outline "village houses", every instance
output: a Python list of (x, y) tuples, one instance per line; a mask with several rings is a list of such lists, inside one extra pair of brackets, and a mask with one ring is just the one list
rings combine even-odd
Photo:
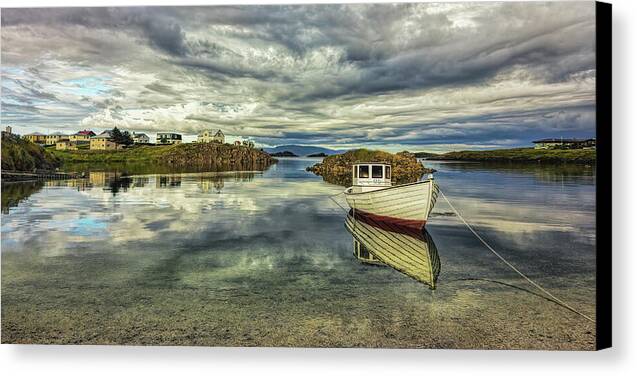
[[(58, 150), (76, 150), (80, 149), (101, 150), (116, 150), (125, 147), (113, 141), (113, 130), (106, 130), (97, 135), (91, 130), (85, 129), (72, 134), (66, 134), (59, 132), (47, 134), (36, 132), (24, 135), (24, 138), (32, 142), (46, 146), (54, 146)], [(225, 136), (222, 130), (219, 129), (215, 131), (211, 130), (205, 130), (198, 134), (196, 143), (225, 143)], [(156, 135), (156, 144), (160, 145), (177, 144), (182, 143), (182, 135), (177, 133), (169, 132), (158, 132)], [(132, 132), (131, 137), (134, 144), (150, 144), (150, 138), (147, 134)], [(235, 141), (234, 145), (242, 145), (241, 141)], [(4, 133), (11, 132), (9, 126)]]
[(533, 141), (535, 145), (534, 149), (592, 149), (596, 147), (596, 139), (593, 138), (589, 139), (566, 139), (549, 138)]

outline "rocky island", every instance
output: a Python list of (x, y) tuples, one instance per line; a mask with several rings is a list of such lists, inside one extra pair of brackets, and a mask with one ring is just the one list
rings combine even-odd
[(394, 154), (376, 150), (358, 149), (349, 151), (343, 154), (334, 155), (325, 157), (322, 162), (307, 168), (307, 170), (317, 175), (322, 176), (324, 180), (330, 183), (345, 186), (351, 185), (352, 181), (352, 165), (357, 162), (386, 162), (391, 163), (393, 169), (392, 178), (392, 182), (398, 184), (408, 183), (418, 181), (424, 174), (435, 172), (435, 170), (423, 166), (416, 158), (413, 154), (405, 151)]
[(283, 151), (281, 152), (277, 152), (270, 154), (271, 156), (276, 157), (297, 157), (299, 156), (289, 151)]

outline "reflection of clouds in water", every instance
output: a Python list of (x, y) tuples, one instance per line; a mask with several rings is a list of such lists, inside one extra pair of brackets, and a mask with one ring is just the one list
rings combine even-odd
[(15, 215), (4, 218), (7, 225), (3, 227), (3, 245), (12, 248), (21, 248), (19, 243), (30, 243), (36, 248), (71, 248), (79, 243), (90, 244), (97, 241), (103, 241), (120, 246), (131, 241), (155, 241), (170, 244), (182, 242), (190, 243), (199, 239), (209, 242), (220, 243), (226, 238), (238, 237), (237, 241), (242, 241), (241, 237), (287, 230), (286, 238), (298, 229), (307, 226), (321, 227), (321, 223), (312, 219), (316, 213), (339, 214), (327, 197), (341, 188), (326, 185), (316, 180), (288, 181), (258, 178), (248, 181), (233, 178), (225, 179), (224, 186), (220, 193), (206, 189), (201, 176), (196, 174), (184, 174), (180, 179), (180, 185), (160, 185), (159, 176), (150, 177), (145, 183), (131, 186), (114, 194), (106, 187), (95, 186), (81, 191), (67, 188), (49, 187), (34, 196)]
[[(513, 234), (536, 233), (550, 231), (570, 232), (575, 231), (583, 231), (589, 241), (594, 242), (595, 238), (595, 214), (585, 210), (578, 210), (570, 208), (546, 206), (521, 202), (499, 201), (490, 199), (468, 198), (463, 198), (455, 196), (448, 196), (449, 199), (465, 218), (473, 225), (486, 227), (492, 230)], [(434, 221), (450, 223), (459, 221), (455, 216), (434, 216)], [(447, 203), (442, 199), (437, 203), (435, 211), (440, 212), (451, 211)]]
[(73, 189), (54, 187), (44, 189), (32, 196), (10, 214), (3, 217), (2, 241), (3, 247), (6, 251), (16, 250), (42, 248), (53, 254), (57, 254), (65, 249), (72, 248), (83, 243), (91, 243), (108, 239), (109, 235), (108, 230), (111, 224), (119, 220), (119, 215), (105, 210), (99, 202), (88, 199)]

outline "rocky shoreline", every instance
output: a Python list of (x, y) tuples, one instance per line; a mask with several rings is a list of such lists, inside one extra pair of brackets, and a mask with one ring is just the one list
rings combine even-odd
[(334, 155), (326, 157), (321, 162), (307, 168), (306, 170), (323, 177), (326, 182), (343, 186), (348, 186), (352, 184), (352, 165), (357, 162), (386, 162), (391, 163), (393, 169), (392, 178), (392, 182), (396, 184), (403, 184), (418, 181), (424, 174), (436, 172), (435, 170), (424, 166), (417, 160), (414, 154), (405, 151), (394, 154), (386, 152), (374, 150), (359, 149), (349, 151), (343, 154)]
[(270, 165), (275, 164), (277, 160), (267, 153), (259, 150), (243, 146), (237, 146), (226, 144), (210, 143), (200, 144), (194, 143), (178, 145), (167, 153), (159, 155), (157, 159), (158, 163), (175, 168), (189, 169), (193, 168), (209, 170), (209, 171), (224, 170), (250, 171), (267, 169)]

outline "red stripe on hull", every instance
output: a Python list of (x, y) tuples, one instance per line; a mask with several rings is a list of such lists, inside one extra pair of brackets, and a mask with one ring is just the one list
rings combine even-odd
[(360, 210), (356, 210), (355, 215), (353, 210), (350, 210), (349, 214), (357, 220), (359, 220), (370, 225), (386, 231), (394, 232), (403, 234), (417, 238), (423, 238), (422, 231), (425, 225), (426, 221), (412, 220), (398, 218), (373, 214)]

